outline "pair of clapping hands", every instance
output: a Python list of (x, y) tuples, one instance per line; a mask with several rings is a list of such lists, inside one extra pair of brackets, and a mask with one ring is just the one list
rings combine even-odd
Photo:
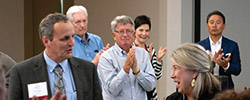
[(137, 75), (138, 74), (140, 70), (137, 64), (137, 60), (135, 54), (135, 48), (130, 48), (128, 54), (127, 52), (127, 56), (125, 64), (123, 68), (126, 73), (129, 73), (131, 67), (132, 71), (133, 69), (133, 74)]
[[(163, 57), (164, 57), (167, 52), (167, 48), (165, 47), (160, 46), (160, 47), (157, 53), (157, 61), (160, 62), (161, 62)], [(150, 61), (152, 58), (152, 52), (153, 44), (152, 42), (149, 46), (149, 51)]]
[[(220, 66), (223, 66), (221, 67), (226, 68), (228, 65), (229, 60), (230, 62), (231, 57), (231, 53), (226, 53), (228, 54), (220, 53), (224, 50), (222, 49), (221, 49), (217, 52), (215, 52), (213, 59), (214, 62)], [(224, 57), (225, 54), (226, 57)]]

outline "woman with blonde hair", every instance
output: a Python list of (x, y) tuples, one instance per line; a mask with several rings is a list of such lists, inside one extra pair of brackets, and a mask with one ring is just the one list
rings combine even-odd
[(197, 44), (193, 43), (185, 43), (175, 50), (173, 52), (170, 57), (172, 62), (172, 70), (171, 77), (177, 85), (176, 84), (177, 91), (167, 97), (167, 100), (211, 100), (214, 96), (216, 93), (220, 91), (220, 85), (219, 80), (215, 77), (214, 77), (210, 71), (213, 68), (214, 64), (212, 63), (212, 59), (211, 55), (208, 54), (203, 47)]

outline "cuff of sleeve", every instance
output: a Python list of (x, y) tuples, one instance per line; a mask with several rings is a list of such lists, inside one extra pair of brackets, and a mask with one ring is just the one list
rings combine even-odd
[(117, 76), (121, 78), (120, 79), (128, 78), (126, 77), (130, 74), (127, 74), (124, 70), (123, 68), (120, 73), (119, 72)]
[(137, 75), (134, 75), (139, 79), (141, 79), (143, 76), (143, 71), (142, 73), (141, 69)]
[(226, 71), (229, 69), (230, 63), (227, 64), (229, 65), (225, 68), (223, 68), (225, 72)]

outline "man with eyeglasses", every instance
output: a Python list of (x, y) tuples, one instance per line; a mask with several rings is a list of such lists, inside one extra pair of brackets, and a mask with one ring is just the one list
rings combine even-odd
[(147, 100), (147, 96), (146, 91), (149, 91), (153, 89), (156, 83), (156, 77), (152, 66), (150, 60), (148, 53), (143, 48), (135, 47), (131, 45), (134, 39), (134, 23), (132, 19), (125, 15), (118, 16), (111, 22), (112, 36), (115, 41), (115, 45), (106, 51), (101, 55), (97, 69), (98, 69), (98, 73), (102, 82), (102, 87), (103, 91), (102, 93), (105, 100)]

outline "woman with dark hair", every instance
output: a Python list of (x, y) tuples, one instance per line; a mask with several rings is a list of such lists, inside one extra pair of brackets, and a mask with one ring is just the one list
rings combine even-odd
[[(135, 25), (135, 39), (133, 43), (133, 45), (144, 48), (147, 52), (148, 51), (151, 61), (151, 63), (154, 69), (157, 80), (162, 76), (162, 67), (163, 63), (162, 60), (163, 56), (167, 53), (167, 48), (165, 47), (160, 47), (158, 53), (156, 53), (155, 49), (151, 46), (154, 44), (147, 45), (146, 42), (149, 39), (150, 35), (151, 25), (150, 18), (144, 15), (140, 15), (139, 17), (138, 15), (134, 21)], [(148, 100), (156, 100), (158, 99), (156, 89), (155, 87), (152, 91), (149, 91), (147, 92)]]

